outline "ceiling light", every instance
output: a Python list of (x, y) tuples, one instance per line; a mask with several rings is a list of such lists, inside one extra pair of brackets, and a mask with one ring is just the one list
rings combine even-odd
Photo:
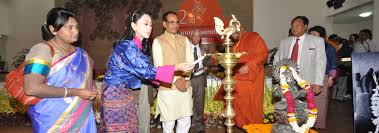
[(371, 12), (365, 12), (358, 15), (361, 17), (367, 17), (371, 15), (373, 13)]

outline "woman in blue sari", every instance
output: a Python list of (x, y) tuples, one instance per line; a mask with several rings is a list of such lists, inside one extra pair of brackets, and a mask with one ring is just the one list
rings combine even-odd
[(146, 81), (151, 80), (156, 83), (159, 81), (167, 83), (171, 83), (172, 82), (175, 71), (182, 71), (187, 72), (191, 71), (194, 66), (192, 63), (184, 63), (168, 66), (154, 67), (145, 53), (149, 52), (147, 42), (152, 30), (152, 21), (150, 16), (148, 13), (141, 11), (135, 11), (129, 15), (126, 20), (126, 31), (123, 37), (116, 44), (113, 52), (109, 59), (104, 80), (104, 87), (101, 104), (102, 104), (102, 110), (101, 112), (106, 132), (117, 132), (138, 133), (138, 120), (137, 116), (138, 98), (139, 91), (132, 91), (141, 88), (141, 81)]
[(47, 42), (38, 44), (32, 47), (25, 59), (26, 63), (24, 71), (24, 86), (25, 92), (29, 95), (37, 96), (42, 98), (42, 100), (29, 108), (28, 113), (32, 121), (33, 130), (37, 133), (56, 132), (67, 132), (96, 133), (97, 131), (93, 110), (93, 103), (92, 99), (99, 95), (92, 86), (92, 70), (93, 62), (85, 51), (72, 45), (78, 40), (79, 32), (77, 18), (71, 11), (61, 8), (53, 8), (48, 12), (46, 23), (42, 27), (42, 37)]

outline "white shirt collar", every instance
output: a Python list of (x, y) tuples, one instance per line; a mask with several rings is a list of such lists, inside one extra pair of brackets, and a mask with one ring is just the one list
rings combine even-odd
[(297, 37), (293, 36), (292, 39), (290, 46), (290, 49), (289, 54), (287, 58), (291, 58), (292, 51), (297, 38), (299, 38), (298, 45), (298, 58), (297, 63), (300, 67), (300, 59), (302, 52), (302, 50), (301, 50), (303, 46), (304, 45), (302, 45), (305, 39), (306, 33), (305, 33), (299, 37)]
[(199, 48), (199, 44), (196, 45), (192, 44), (192, 48), (197, 47), (195, 48)]
[(301, 39), (298, 41), (303, 41), (305, 37), (306, 33), (305, 33), (299, 37), (293, 37), (293, 39), (295, 42), (297, 38)]

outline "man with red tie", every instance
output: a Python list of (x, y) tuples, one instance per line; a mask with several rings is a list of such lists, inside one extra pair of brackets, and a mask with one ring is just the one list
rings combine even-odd
[(300, 76), (303, 79), (314, 85), (314, 90), (316, 95), (320, 93), (322, 89), (323, 81), (325, 73), (326, 65), (326, 58), (325, 51), (324, 42), (322, 38), (306, 34), (309, 22), (308, 18), (304, 16), (297, 16), (292, 20), (291, 25), (292, 32), (293, 36), (283, 39), (280, 43), (279, 49), (275, 56), (274, 65), (280, 60), (290, 58), (298, 64)]

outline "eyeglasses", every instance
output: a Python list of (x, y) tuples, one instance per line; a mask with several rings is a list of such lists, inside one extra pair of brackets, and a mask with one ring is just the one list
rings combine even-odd
[(167, 22), (170, 26), (171, 25), (177, 24), (178, 26), (179, 22), (180, 21), (169, 21)]

